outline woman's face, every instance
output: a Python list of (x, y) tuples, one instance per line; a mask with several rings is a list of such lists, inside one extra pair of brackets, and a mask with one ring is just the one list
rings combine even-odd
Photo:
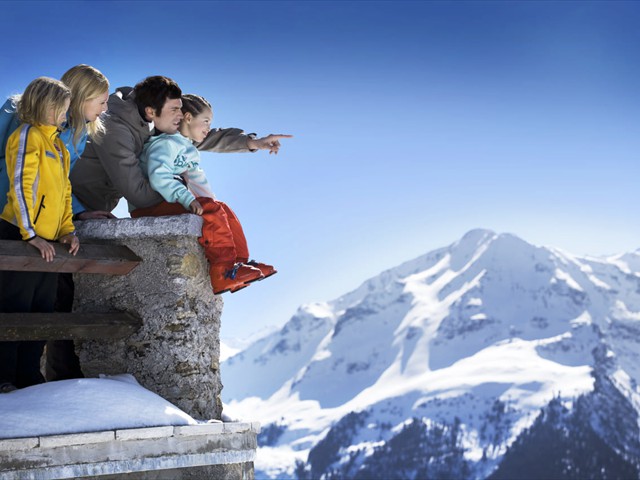
[(196, 142), (202, 142), (210, 131), (213, 114), (211, 109), (206, 109), (195, 117), (187, 113), (183, 121), (185, 128), (181, 130), (184, 135)]
[(85, 100), (83, 107), (83, 112), (86, 122), (92, 122), (98, 119), (101, 114), (107, 111), (108, 91), (105, 91), (104, 93), (96, 97)]

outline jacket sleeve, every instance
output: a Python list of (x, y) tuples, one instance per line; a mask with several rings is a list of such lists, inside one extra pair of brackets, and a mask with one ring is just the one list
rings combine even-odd
[(183, 184), (174, 177), (173, 163), (178, 153), (172, 142), (168, 140), (159, 140), (147, 146), (143, 154), (147, 161), (147, 171), (149, 178), (149, 182), (154, 189), (161, 194), (167, 202), (174, 203), (178, 202), (189, 211), (189, 205), (195, 198)]
[(69, 162), (69, 153), (66, 148), (63, 148), (64, 161), (67, 171), (65, 188), (64, 205), (61, 222), (61, 226), (59, 235), (60, 237), (75, 231), (74, 225), (72, 221), (73, 214), (72, 205), (72, 189), (68, 174), (70, 169)]
[(74, 215), (84, 212), (87, 210), (85, 206), (80, 202), (76, 196), (72, 194), (72, 210)]
[(8, 99), (3, 105), (0, 110), (0, 155), (4, 158), (6, 146), (8, 138), (19, 125), (19, 121), (17, 117), (16, 108), (11, 99)]
[(255, 134), (246, 135), (243, 130), (235, 128), (229, 128), (225, 129), (212, 129), (203, 141), (196, 145), (198, 150), (211, 152), (226, 153), (238, 153), (251, 151), (247, 146), (247, 141), (250, 136)]
[(132, 134), (126, 126), (114, 122), (109, 125), (109, 129), (99, 143), (94, 143), (94, 149), (106, 173), (114, 187), (119, 192), (133, 205), (138, 208), (150, 207), (161, 202), (163, 197), (153, 190), (141, 169), (136, 154), (136, 143)]
[(39, 169), (41, 149), (37, 138), (32, 135), (29, 127), (25, 125), (19, 135), (18, 143), (13, 142), (7, 150), (7, 155), (6, 159), (10, 181), (10, 188), (14, 193), (12, 200), (17, 224), (23, 240), (29, 240), (37, 236), (34, 225), (36, 205), (43, 199), (34, 199), (34, 183), (38, 175)]
[(7, 194), (9, 190), (9, 181), (5, 159), (5, 153), (8, 137), (16, 130), (19, 125), (19, 121), (16, 114), (15, 105), (9, 98), (0, 109), (0, 211), (7, 202)]
[[(69, 153), (69, 159), (70, 163), (69, 172), (73, 169), (77, 161), (83, 154), (86, 144), (88, 136), (86, 129), (85, 128), (77, 142), (74, 142), (75, 137), (75, 133), (74, 129), (69, 129), (62, 132), (59, 137), (63, 142)], [(78, 214), (86, 211), (86, 208), (72, 192), (72, 206), (73, 214)]]

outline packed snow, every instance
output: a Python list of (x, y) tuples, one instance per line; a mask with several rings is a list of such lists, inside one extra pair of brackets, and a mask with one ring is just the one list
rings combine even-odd
[(75, 379), (47, 383), (33, 386), (0, 395), (0, 438), (16, 438), (159, 426), (180, 425), (192, 425), (200, 423), (169, 402), (152, 392), (144, 388), (129, 374), (98, 378)]

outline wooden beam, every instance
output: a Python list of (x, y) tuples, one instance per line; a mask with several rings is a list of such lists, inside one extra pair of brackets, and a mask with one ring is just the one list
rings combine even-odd
[(136, 332), (142, 324), (141, 320), (130, 314), (122, 312), (114, 313), (0, 313), (0, 341), (52, 340), (75, 339), (113, 339), (124, 338)]
[(55, 249), (56, 254), (53, 261), (49, 263), (44, 260), (36, 248), (21, 240), (0, 240), (0, 270), (22, 271), (57, 272), (80, 273), (95, 273), (117, 275), (123, 275), (128, 273), (139, 264), (142, 260), (127, 247), (122, 245), (98, 245), (81, 243), (79, 251), (75, 256), (68, 253), (69, 246), (55, 242), (51, 242)]

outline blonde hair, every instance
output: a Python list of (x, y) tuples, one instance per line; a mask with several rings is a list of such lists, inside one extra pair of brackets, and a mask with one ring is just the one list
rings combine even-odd
[(48, 122), (49, 111), (52, 107), (54, 111), (54, 118), (57, 118), (61, 113), (65, 112), (66, 102), (71, 96), (71, 91), (65, 84), (58, 80), (47, 77), (39, 77), (31, 82), (17, 101), (17, 109), (19, 118), (21, 122), (35, 125), (46, 125)]
[(73, 143), (77, 144), (85, 129), (89, 136), (95, 139), (105, 132), (105, 128), (102, 120), (99, 116), (95, 121), (87, 122), (84, 116), (84, 105), (86, 101), (91, 100), (109, 91), (109, 83), (107, 78), (98, 70), (88, 65), (80, 64), (69, 69), (61, 78), (62, 82), (70, 88), (72, 93), (69, 111), (69, 116), (68, 127), (74, 129)]

